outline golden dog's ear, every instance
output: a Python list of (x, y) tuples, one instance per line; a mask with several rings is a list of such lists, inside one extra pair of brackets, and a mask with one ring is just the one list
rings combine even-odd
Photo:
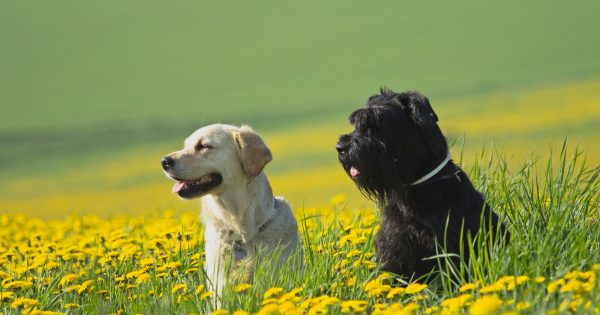
[(248, 126), (243, 126), (232, 133), (239, 148), (239, 153), (241, 162), (246, 173), (251, 176), (257, 176), (262, 171), (266, 164), (272, 160), (272, 153), (257, 133)]

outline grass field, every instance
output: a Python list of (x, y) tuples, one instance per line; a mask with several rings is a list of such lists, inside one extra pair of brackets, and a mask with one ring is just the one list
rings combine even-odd
[[(48, 1), (0, 1), (0, 314), (190, 314), (201, 313), (322, 314), (327, 313), (452, 314), (600, 314), (600, 192), (600, 42), (597, 38), (599, 2), (506, 1), (489, 3), (462, 0), (439, 3), (385, 1), (374, 3), (354, 1), (285, 3), (273, 1), (239, 3), (139, 0), (90, 3), (66, 0)], [(469, 264), (443, 270), (432, 282), (398, 286), (377, 268), (372, 237), (378, 226), (377, 207), (359, 193), (338, 165), (334, 146), (339, 134), (351, 131), (346, 117), (381, 86), (399, 90), (419, 90), (429, 97), (450, 143), (453, 159), (469, 173), (475, 184), (507, 224), (514, 238), (506, 247), (474, 242), (480, 253)], [(183, 202), (170, 193), (171, 182), (163, 176), (158, 160), (168, 152), (179, 149), (184, 138), (198, 127), (214, 122), (250, 124), (267, 140), (275, 159), (265, 168), (275, 192), (291, 201), (300, 224), (306, 253), (304, 270), (283, 270), (274, 281), (258, 270), (252, 283), (232, 285), (221, 298), (209, 290), (202, 269), (204, 247), (197, 201)]]
[(298, 211), (305, 250), (305, 267), (301, 270), (282, 270), (274, 280), (268, 275), (269, 271), (258, 267), (252, 283), (236, 283), (227, 288), (223, 296), (217, 297), (209, 288), (201, 268), (203, 264), (203, 247), (202, 229), (196, 211), (177, 215), (173, 211), (151, 216), (116, 216), (109, 220), (96, 216), (70, 216), (66, 219), (46, 221), (21, 215), (0, 215), (0, 222), (5, 227), (0, 232), (0, 279), (0, 310), (6, 313), (51, 314), (59, 313), (78, 314), (189, 314), (193, 313), (232, 314), (323, 314), (327, 313), (420, 314), (596, 314), (600, 312), (600, 252), (599, 215), (600, 168), (586, 168), (579, 153), (571, 156), (563, 148), (538, 168), (528, 162), (512, 174), (503, 160), (490, 164), (480, 159), (469, 171), (477, 187), (485, 193), (491, 206), (498, 211), (511, 230), (512, 242), (503, 246), (488, 244), (483, 238), (470, 244), (477, 250), (470, 263), (445, 269), (427, 284), (414, 282), (404, 286), (395, 286), (392, 275), (380, 273), (373, 256), (373, 233), (378, 229), (376, 212), (368, 209), (350, 211), (341, 195), (327, 205)]
[[(513, 91), (456, 99), (439, 104), (440, 124), (450, 142), (456, 142), (452, 150), (454, 159), (468, 168), (486, 145), (490, 154), (494, 150), (505, 155), (512, 165), (518, 165), (531, 158), (546, 158), (552, 148), (558, 149), (567, 136), (573, 149), (577, 144), (586, 152), (588, 165), (595, 166), (600, 162), (600, 150), (596, 144), (600, 141), (600, 81), (592, 80), (563, 85), (540, 88), (523, 91)], [(93, 157), (80, 161), (71, 161), (76, 167), (57, 167), (58, 170), (43, 170), (40, 175), (0, 181), (3, 210), (50, 218), (61, 217), (72, 212), (108, 215), (120, 213), (140, 214), (160, 212), (165, 209), (190, 210), (198, 209), (197, 202), (181, 202), (170, 193), (171, 182), (162, 174), (159, 159), (169, 152), (180, 148), (185, 132), (176, 142), (142, 146), (110, 155), (106, 158)], [(321, 206), (338, 194), (347, 194), (352, 206), (372, 208), (373, 204), (363, 198), (343, 172), (338, 163), (334, 147), (339, 135), (351, 129), (344, 114), (322, 122), (277, 129), (263, 134), (273, 152), (274, 160), (266, 169), (276, 193), (285, 196), (297, 208)]]

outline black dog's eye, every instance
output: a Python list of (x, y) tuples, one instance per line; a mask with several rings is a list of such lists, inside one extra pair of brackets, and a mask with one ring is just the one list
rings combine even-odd
[(212, 148), (212, 146), (204, 144), (200, 142), (197, 142), (199, 143), (195, 146), (195, 150), (197, 151), (201, 151), (203, 149), (208, 149)]

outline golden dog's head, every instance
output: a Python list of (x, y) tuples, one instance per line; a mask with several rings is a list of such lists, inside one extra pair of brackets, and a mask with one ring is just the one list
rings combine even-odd
[(245, 179), (259, 175), (265, 166), (272, 158), (271, 152), (257, 133), (249, 127), (245, 126), (240, 127), (222, 124), (213, 124), (197, 130), (185, 140), (183, 149), (169, 154), (161, 160), (162, 167), (168, 177), (177, 181), (173, 187), (172, 191), (185, 199), (197, 198), (210, 193), (216, 194), (234, 184), (246, 182)]

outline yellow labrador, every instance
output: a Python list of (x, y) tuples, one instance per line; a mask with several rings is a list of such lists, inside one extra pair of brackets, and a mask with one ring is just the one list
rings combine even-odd
[(282, 197), (274, 197), (269, 183), (262, 169), (272, 160), (271, 152), (257, 133), (247, 126), (240, 127), (222, 124), (214, 124), (202, 128), (196, 131), (186, 139), (182, 150), (173, 152), (163, 158), (161, 162), (167, 176), (177, 181), (171, 190), (184, 199), (201, 198), (201, 215), (205, 230), (206, 272), (214, 290), (221, 294), (230, 267), (239, 271), (247, 277), (252, 275), (254, 257), (262, 259), (276, 252), (277, 258), (268, 257), (273, 265), (271, 270), (276, 271), (293, 252), (300, 249), (297, 224), (289, 204)]

